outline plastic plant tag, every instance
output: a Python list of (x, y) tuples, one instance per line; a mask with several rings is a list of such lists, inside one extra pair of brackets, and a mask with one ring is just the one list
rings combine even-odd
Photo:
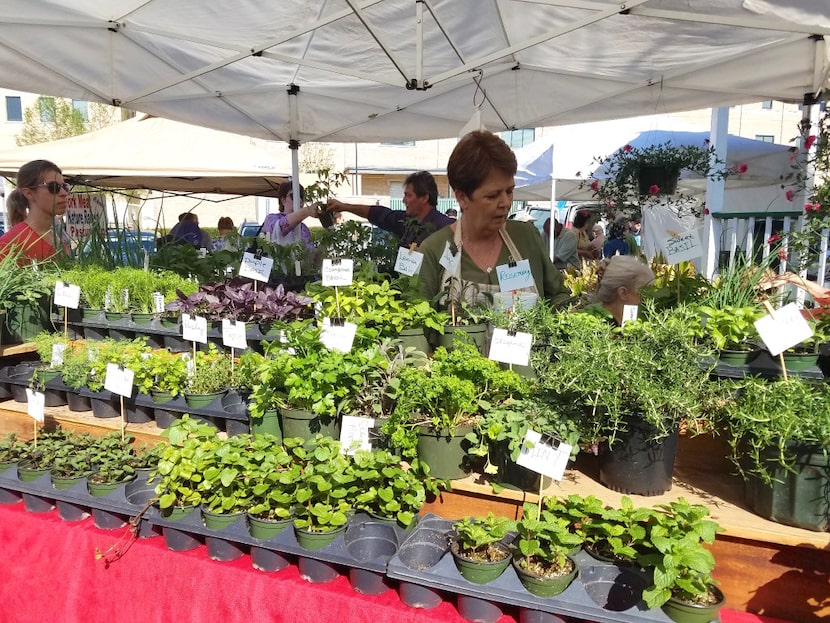
[(110, 362), (107, 366), (104, 384), (104, 388), (109, 391), (122, 396), (129, 397), (132, 395), (134, 374), (132, 370)]
[(767, 349), (771, 355), (775, 356), (811, 337), (814, 333), (800, 312), (795, 303), (791, 303), (775, 311), (775, 317), (767, 315), (758, 320), (754, 324)]
[(454, 276), (458, 274), (459, 271), (461, 254), (457, 252), (453, 253), (450, 242), (447, 242), (443, 252), (439, 260), (439, 264), (446, 269), (449, 274)]
[(197, 251), (197, 256), (201, 259), (203, 259), (207, 257), (207, 249), (203, 247), (200, 247)]
[(519, 457), (516, 462), (519, 465), (553, 479), (557, 481), (561, 480), (572, 450), (572, 446), (549, 436), (544, 437), (538, 432), (528, 429), (525, 435)]
[(412, 276), (419, 273), (423, 261), (424, 255), (418, 251), (414, 251), (404, 247), (399, 247), (394, 270), (403, 275)]
[(26, 389), (27, 403), (27, 414), (39, 423), (44, 423), (45, 394), (42, 392), (37, 392), (32, 389), (27, 387)]
[(111, 290), (108, 288), (104, 295), (104, 310), (111, 310), (113, 302)]
[(196, 368), (195, 360), (189, 355), (191, 354), (184, 352), (186, 353), (181, 353), (181, 358), (185, 361), (186, 367), (186, 371), (188, 378), (192, 378), (195, 374), (195, 366)]
[(80, 294), (80, 287), (76, 285), (66, 284), (60, 281), (55, 283), (54, 302), (57, 307), (64, 307), (73, 309), (77, 309), (79, 306)]
[(341, 432), (340, 436), (341, 448), (344, 454), (351, 455), (359, 450), (364, 450), (371, 451), (372, 447), (369, 435), (369, 431), (374, 425), (374, 419), (347, 415), (343, 415), (341, 423)]
[(638, 316), (638, 305), (624, 305), (622, 315), (622, 325), (626, 324), (626, 322), (633, 321), (637, 320)]
[(125, 287), (122, 291), (122, 302), (125, 309), (129, 308), (129, 301), (130, 297), (129, 290)]
[(510, 364), (526, 366), (529, 362), (529, 356), (533, 338), (532, 334), (521, 332), (508, 332), (507, 330), (496, 328), (493, 332), (488, 358), (492, 360)]
[(503, 264), (496, 267), (496, 271), (500, 288), (502, 292), (509, 292), (531, 287), (535, 285), (530, 265), (528, 260), (524, 259), (517, 262), (508, 264)]
[(320, 336), (320, 340), (327, 348), (347, 353), (351, 351), (356, 331), (357, 325), (349, 322), (340, 322), (332, 323), (329, 318), (323, 318), (322, 329)]
[(64, 362), (64, 353), (66, 349), (66, 344), (58, 343), (53, 344), (51, 353), (50, 366), (54, 368), (62, 366)]
[(353, 280), (353, 260), (349, 259), (324, 259), (322, 267), (322, 286), (348, 286), (352, 284)]
[(268, 282), (270, 275), (273, 264), (273, 259), (262, 255), (245, 252), (240, 263), (239, 276), (249, 278), (257, 281)]
[(154, 292), (152, 295), (154, 313), (160, 313), (164, 312), (165, 308), (164, 295), (160, 292)]
[(662, 246), (665, 252), (666, 263), (672, 265), (680, 262), (698, 258), (703, 256), (703, 250), (697, 228), (681, 233), (668, 231), (669, 236), (663, 240)]
[(295, 276), (299, 277), (300, 276), (302, 275), (302, 264), (300, 260), (295, 260)]
[(149, 253), (147, 249), (143, 249), (143, 269), (145, 272), (149, 272), (150, 262), (150, 258)]
[(230, 319), (222, 319), (222, 337), (224, 346), (230, 348), (244, 350), (248, 347), (246, 336), (246, 323), (239, 321), (234, 321)]
[(188, 314), (182, 314), (182, 336), (185, 341), (191, 341), (201, 343), (207, 343), (207, 322), (206, 318)]

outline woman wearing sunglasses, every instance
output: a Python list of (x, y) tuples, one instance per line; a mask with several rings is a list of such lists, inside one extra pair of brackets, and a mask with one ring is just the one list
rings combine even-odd
[(13, 227), (0, 238), (0, 257), (4, 257), (12, 247), (17, 247), (21, 253), (20, 261), (41, 261), (52, 258), (56, 255), (56, 247), (61, 247), (64, 252), (68, 250), (61, 233), (61, 224), (56, 222), (66, 211), (68, 194), (72, 187), (64, 181), (61, 170), (52, 162), (45, 160), (35, 160), (24, 165), (20, 168), (16, 178), (17, 187), (10, 194), (7, 200), (8, 218)]

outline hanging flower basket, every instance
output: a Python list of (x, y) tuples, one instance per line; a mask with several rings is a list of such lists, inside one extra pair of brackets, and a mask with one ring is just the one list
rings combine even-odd
[(638, 191), (641, 196), (658, 195), (670, 195), (676, 193), (679, 175), (679, 171), (668, 166), (660, 165), (650, 165), (644, 164), (639, 166), (638, 179)]

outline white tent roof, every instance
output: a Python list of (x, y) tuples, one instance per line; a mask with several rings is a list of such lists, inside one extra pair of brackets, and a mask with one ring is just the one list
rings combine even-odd
[(555, 125), (775, 99), (796, 102), (827, 87), (830, 4), (823, 0), (495, 0), (285, 0), (267, 5), (249, 0), (106, 0), (4, 0), (0, 23), (0, 86), (13, 89), (117, 104), (160, 116), (255, 137), (282, 140), (376, 141), (454, 137), (480, 106), (482, 123), (491, 130)]
[(290, 154), (286, 145), (147, 116), (141, 115), (133, 119), (109, 126), (97, 131), (61, 140), (0, 151), (0, 175), (14, 177), (22, 164), (35, 159), (47, 159), (56, 163), (72, 183), (109, 188), (137, 188), (179, 192), (274, 196), (287, 171), (291, 170)]

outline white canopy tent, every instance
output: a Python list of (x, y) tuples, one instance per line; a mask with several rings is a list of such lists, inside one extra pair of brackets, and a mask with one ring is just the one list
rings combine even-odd
[(279, 185), (287, 179), (286, 174), (291, 168), (291, 157), (286, 145), (143, 115), (112, 125), (97, 131), (61, 140), (0, 151), (0, 175), (13, 178), (22, 164), (35, 159), (48, 159), (58, 164), (71, 183), (105, 188), (153, 190), (180, 193), (275, 196)]

